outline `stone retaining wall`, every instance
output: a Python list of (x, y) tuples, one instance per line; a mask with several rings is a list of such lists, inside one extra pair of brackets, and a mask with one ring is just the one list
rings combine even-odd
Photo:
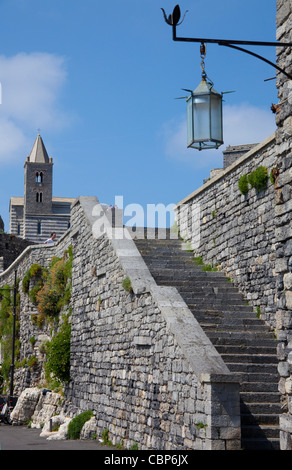
[(12, 263), (22, 252), (28, 246), (33, 244), (33, 242), (19, 238), (14, 235), (9, 234), (0, 232), (0, 273), (9, 267)]
[[(71, 404), (81, 410), (95, 409), (99, 429), (108, 429), (112, 443), (123, 442), (127, 447), (137, 441), (139, 448), (150, 449), (213, 449), (240, 448), (239, 389), (221, 358), (203, 332), (175, 289), (158, 287), (154, 281), (126, 229), (112, 229), (105, 218), (101, 219), (105, 233), (94, 238), (95, 225), (100, 219), (92, 217), (93, 213), (100, 214), (96, 198), (80, 198), (72, 209), (72, 227), (79, 227), (73, 234), (74, 272), (72, 288), (72, 378), (67, 395)], [(122, 286), (125, 277), (130, 277), (133, 291), (128, 293)]]
[[(15, 269), (21, 284), (28, 267), (35, 262), (47, 267), (53, 255), (62, 256), (69, 245), (73, 246), (71, 337), (71, 382), (66, 386), (63, 413), (72, 416), (86, 410), (94, 410), (100, 435), (104, 429), (109, 429), (109, 439), (115, 444), (122, 442), (127, 449), (136, 442), (139, 449), (240, 449), (240, 437), (239, 385), (234, 380), (225, 364), (188, 309), (176, 289), (157, 286), (126, 228), (113, 229), (96, 198), (78, 198), (72, 209), (71, 220), (71, 229), (55, 246), (37, 245), (27, 248), (22, 254), (0, 277), (0, 285), (13, 284)], [(39, 329), (31, 322), (31, 313), (38, 313), (27, 296), (20, 291), (20, 319), (21, 359), (37, 354), (41, 364), (42, 358), (37, 348), (44, 338), (52, 334), (49, 329)], [(41, 370), (37, 369), (34, 376), (26, 377), (27, 369), (21, 369), (15, 372), (15, 390), (21, 391), (28, 385), (33, 388), (42, 379)], [(123, 287), (124, 278), (131, 278), (132, 291), (126, 291)], [(29, 340), (34, 335), (36, 342), (33, 349)]]
[[(292, 165), (292, 105), (292, 81), (283, 74), (277, 73), (277, 83), (279, 102), (276, 117), (277, 128), (276, 135), (277, 155), (280, 172), (278, 183), (279, 197), (281, 203), (276, 207), (275, 218), (276, 227), (275, 234), (277, 246), (276, 253), (277, 268), (275, 273), (277, 290), (276, 316), (277, 322), (278, 337), (281, 341), (279, 348), (279, 367), (281, 371), (280, 389), (287, 397), (285, 411), (281, 418), (281, 437), (282, 449), (292, 450), (292, 359), (291, 355), (292, 347), (292, 240), (291, 217)], [(290, 0), (277, 0), (277, 40), (284, 42), (292, 42), (292, 6)], [(291, 48), (279, 48), (277, 50), (277, 64), (292, 76), (291, 57)]]
[(277, 195), (277, 184), (272, 184), (268, 178), (267, 188), (260, 192), (250, 188), (246, 195), (242, 195), (238, 186), (239, 179), (242, 175), (249, 174), (260, 166), (267, 167), (269, 177), (272, 169), (277, 166), (277, 156), (275, 150), (275, 136), (273, 135), (241, 157), (218, 175), (211, 179), (189, 196), (176, 205), (175, 209), (178, 226), (181, 236), (190, 243), (195, 252), (195, 256), (202, 257), (204, 263), (224, 271), (227, 275), (242, 292), (249, 303), (256, 309), (261, 312), (261, 317), (269, 323), (272, 329), (276, 329), (276, 280), (274, 274), (276, 268), (275, 241), (275, 207)]

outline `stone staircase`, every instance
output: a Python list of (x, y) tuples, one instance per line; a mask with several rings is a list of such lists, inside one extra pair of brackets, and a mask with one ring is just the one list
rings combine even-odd
[(230, 371), (237, 375), (240, 383), (241, 426), (242, 440), (242, 449), (247, 450), (279, 450), (279, 415), (281, 411), (280, 395), (278, 391), (278, 384), (277, 357), (276, 352), (277, 342), (269, 328), (254, 312), (231, 282), (220, 271), (204, 271), (202, 266), (197, 264), (192, 253), (183, 249), (184, 245), (180, 240), (139, 239), (134, 241), (158, 285), (164, 285), (176, 287), (192, 312), (224, 360)]

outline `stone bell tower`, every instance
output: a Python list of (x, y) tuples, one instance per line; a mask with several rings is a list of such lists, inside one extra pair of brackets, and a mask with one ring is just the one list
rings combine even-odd
[(24, 167), (24, 226), (23, 234), (24, 238), (29, 238), (31, 235), (31, 231), (32, 217), (45, 217), (52, 214), (52, 196), (53, 174), (53, 163), (52, 158), (49, 158), (41, 136), (38, 134), (30, 154), (27, 158)]
[(38, 135), (34, 143), (32, 150), (25, 163), (24, 188), (24, 212), (25, 216), (36, 215), (48, 215), (52, 213), (52, 203), (53, 163), (52, 158), (49, 158), (41, 136)]

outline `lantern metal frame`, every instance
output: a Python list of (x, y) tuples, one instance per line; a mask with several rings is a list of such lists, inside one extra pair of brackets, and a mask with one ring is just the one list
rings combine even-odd
[[(207, 80), (207, 76), (203, 74), (201, 83), (199, 85), (186, 99), (187, 103), (188, 123), (188, 138), (187, 147), (199, 150), (219, 148), (223, 143), (223, 121), (222, 100), (223, 94), (218, 93), (213, 87), (213, 83), (209, 80)], [(195, 124), (195, 116), (198, 116), (200, 111), (196, 109), (203, 100), (208, 108), (205, 112), (208, 113), (208, 123), (205, 130), (206, 133), (199, 137), (200, 131)], [(214, 116), (214, 111), (212, 107), (214, 100), (218, 101), (216, 116)], [(217, 132), (214, 132), (214, 121), (216, 117), (218, 119)]]

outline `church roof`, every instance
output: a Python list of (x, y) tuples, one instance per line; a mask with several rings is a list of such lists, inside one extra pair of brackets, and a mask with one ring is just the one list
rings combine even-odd
[(38, 163), (49, 163), (50, 161), (45, 147), (42, 139), (39, 133), (35, 141), (29, 157), (29, 162)]

